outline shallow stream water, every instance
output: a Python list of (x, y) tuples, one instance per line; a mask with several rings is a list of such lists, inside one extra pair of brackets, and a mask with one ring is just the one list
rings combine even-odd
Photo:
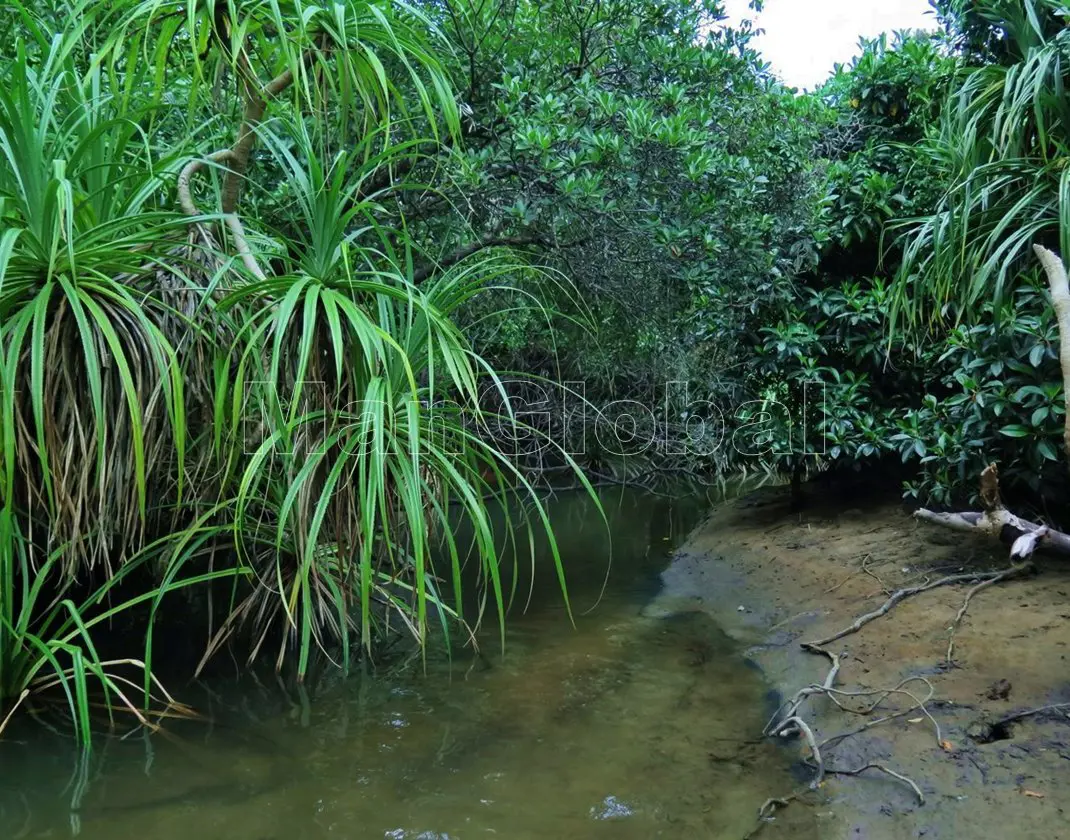
[[(613, 537), (612, 564), (606, 530), (590, 501), (579, 494), (562, 496), (551, 508), (568, 576), (574, 627), (547, 563), (533, 580), (521, 579), (504, 653), (489, 627), (479, 657), (464, 649), (368, 674), (322, 679), (308, 697), (251, 679), (220, 680), (180, 692), (213, 722), (173, 724), (164, 735), (101, 740), (90, 760), (80, 763), (70, 744), (35, 725), (22, 725), (0, 748), (0, 839), (81, 837), (87, 840), (462, 840), (488, 838), (555, 840), (669, 838), (712, 840), (744, 837), (761, 802), (795, 788), (788, 752), (756, 739), (773, 703), (759, 672), (748, 665), (735, 644), (704, 614), (650, 615), (644, 613), (673, 550), (702, 514), (697, 500), (672, 501), (647, 494), (616, 490), (602, 496)], [(762, 834), (803, 840), (816, 836), (805, 809), (789, 810)]]

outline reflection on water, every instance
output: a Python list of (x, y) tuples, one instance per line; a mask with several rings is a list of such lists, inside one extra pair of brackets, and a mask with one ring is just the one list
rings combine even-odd
[[(576, 627), (570, 625), (552, 574), (537, 574), (530, 607), (520, 614), (531, 581), (522, 578), (504, 655), (490, 627), (479, 658), (463, 650), (378, 674), (322, 681), (311, 700), (288, 699), (281, 690), (246, 679), (239, 685), (216, 685), (199, 703), (215, 723), (176, 725), (164, 736), (111, 739), (71, 780), (71, 750), (38, 728), (22, 727), (17, 741), (0, 745), (0, 838), (82, 837), (91, 840), (297, 840), (385, 838), (412, 840), (623, 838), (741, 838), (763, 800), (793, 788), (787, 753), (754, 740), (769, 711), (761, 676), (742, 661), (729, 639), (701, 613), (659, 618), (642, 615), (672, 546), (694, 522), (698, 506), (617, 491), (604, 496), (613, 534), (614, 558), (608, 586), (602, 595), (608, 552), (606, 533), (589, 502), (577, 495), (555, 502), (553, 514), (567, 567)], [(806, 839), (816, 836), (804, 809), (790, 810), (767, 829), (768, 835)]]

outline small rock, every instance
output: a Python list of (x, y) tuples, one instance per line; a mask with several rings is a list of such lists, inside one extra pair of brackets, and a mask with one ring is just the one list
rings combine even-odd
[(1007, 700), (1012, 689), (1012, 683), (1006, 679), (1001, 679), (991, 685), (986, 693), (987, 698), (993, 700)]

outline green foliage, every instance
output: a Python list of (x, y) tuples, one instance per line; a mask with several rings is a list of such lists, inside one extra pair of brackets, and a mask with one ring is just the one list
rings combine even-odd
[[(220, 593), (201, 585), (226, 577), (232, 592), (217, 606), (206, 658), (231, 639), (247, 643), (250, 662), (271, 643), (275, 665), (303, 677), (318, 650), (349, 666), (353, 644), (367, 651), (392, 628), (406, 629), (423, 646), (436, 625), (447, 641), (459, 627), (466, 640), (488, 612), (502, 623), (511, 595), (501, 584), (502, 552), (530, 527), (546, 532), (567, 605), (564, 571), (541, 500), (487, 429), (509, 424), (482, 411), (480, 393), (502, 383), (458, 326), (459, 315), (489, 286), (508, 286), (517, 264), (500, 254), (461, 260), (433, 277), (417, 265), (421, 252), (383, 190), (409, 188), (401, 173), (419, 150), (458, 136), (457, 109), (432, 22), (415, 8), (378, 0), (350, 1), (301, 11), (268, 4), (139, 3), (58, 5), (17, 11), (0, 98), (0, 675), (0, 721), (38, 692), (63, 688), (79, 737), (89, 741), (91, 701), (141, 712), (162, 699), (152, 677), (152, 623), (170, 592), (197, 586), (200, 606)], [(96, 654), (95, 627), (127, 612), (148, 622), (143, 655), (107, 661)], [(475, 580), (483, 591), (476, 614), (464, 614), (462, 587)], [(517, 492), (528, 501), (513, 518), (490, 515)], [(139, 699), (121, 672), (126, 665), (143, 672)], [(473, 538), (462, 542), (452, 532), (466, 521)]]
[[(1059, 464), (1064, 411), (1054, 318), (1034, 265), (1021, 258), (1029, 244), (1058, 236), (1060, 167), (1044, 156), (1059, 156), (1063, 121), (1052, 93), (1061, 36), (1042, 24), (1026, 26), (1029, 8), (1038, 12), (1044, 4), (1008, 4), (1003, 32), (1024, 60), (1009, 66), (989, 64), (963, 74), (935, 41), (917, 37), (872, 41), (850, 68), (840, 68), (820, 92), (841, 115), (830, 132), (838, 139), (853, 128), (829, 166), (831, 235), (816, 277), (792, 301), (775, 327), (764, 328), (756, 339), (756, 390), (783, 405), (790, 424), (769, 413), (761, 427), (770, 458), (782, 468), (873, 468), (906, 473), (905, 492), (918, 501), (948, 505), (974, 497), (978, 473), (993, 460), (999, 462), (1005, 488), (1038, 504), (1066, 499), (1065, 469)], [(924, 311), (934, 316), (907, 331), (888, 317)], [(809, 435), (805, 447), (786, 445), (805, 413)], [(974, 10), (994, 22), (998, 4), (977, 4)], [(894, 234), (908, 231), (901, 267)]]
[[(196, 562), (206, 537), (215, 530), (198, 523), (179, 538), (168, 537), (129, 558), (119, 570), (89, 592), (80, 591), (64, 570), (68, 545), (62, 545), (35, 564), (26, 535), (19, 531), (20, 523), (7, 507), (0, 511), (0, 685), (5, 703), (0, 721), (0, 737), (17, 708), (38, 694), (60, 690), (75, 734), (85, 747), (90, 747), (95, 722), (91, 717), (93, 707), (101, 702), (113, 727), (117, 711), (151, 727), (156, 713), (181, 714), (183, 709), (152, 674), (152, 621), (162, 598), (178, 591), (242, 574), (236, 567), (183, 575), (186, 565)], [(148, 605), (150, 627), (142, 657), (104, 658), (94, 642), (95, 629)], [(169, 569), (162, 582), (129, 596), (123, 594), (123, 583), (165, 557)], [(141, 685), (125, 674), (133, 670)]]
[[(802, 418), (807, 419), (806, 455), (827, 467), (871, 467), (901, 463), (910, 473), (904, 491), (918, 501), (945, 504), (972, 498), (980, 471), (994, 460), (1004, 465), (1000, 475), (1008, 487), (1050, 501), (1065, 498), (1067, 487), (1060, 451), (1064, 413), (1057, 355), (1058, 333), (1043, 291), (1036, 283), (1024, 287), (1000, 309), (988, 304), (979, 325), (960, 325), (939, 336), (888, 342), (883, 329), (890, 297), (886, 283), (875, 280), (862, 284), (847, 280), (843, 285), (810, 292), (789, 312), (786, 321), (763, 331), (764, 341), (757, 351), (757, 368), (780, 387), (766, 392), (785, 407), (781, 415), (771, 412), (762, 429), (770, 453), (786, 452), (789, 434), (799, 435)], [(809, 385), (805, 392), (787, 388), (781, 377), (789, 370)], [(794, 451), (803, 453), (803, 440), (794, 438)], [(793, 425), (776, 421), (790, 415)]]
[(1001, 481), (1017, 492), (1029, 490), (1033, 498), (1052, 505), (1066, 499), (1065, 466), (1061, 449), (1064, 410), (1057, 352), (1058, 334), (1046, 295), (1038, 284), (1020, 286), (1014, 299), (997, 308), (988, 302), (976, 326), (960, 325), (949, 332), (942, 354), (931, 351), (930, 388), (920, 405), (899, 421), (900, 432), (894, 437), (904, 458), (920, 455), (920, 476), (906, 487), (911, 496), (947, 503), (973, 485), (982, 469), (994, 460), (1002, 464)]
[(999, 301), (1012, 295), (1024, 268), (1030, 268), (1032, 243), (1048, 244), (1065, 254), (1070, 253), (1070, 190), (1066, 164), (1070, 158), (1069, 115), (1063, 94), (1070, 37), (1063, 4), (1049, 0), (977, 2), (975, 12), (1000, 30), (1008, 50), (1006, 62), (972, 67), (944, 110), (938, 127), (926, 139), (921, 152), (946, 174), (946, 190), (933, 211), (909, 225), (898, 286), (897, 309), (911, 322), (944, 316), (975, 318), (988, 299)]
[(879, 462), (894, 450), (899, 418), (917, 402), (926, 387), (926, 362), (918, 354), (931, 349), (925, 344), (888, 343), (884, 322), (891, 298), (886, 267), (896, 259), (885, 247), (884, 233), (889, 220), (925, 208), (934, 198), (940, 175), (925, 168), (914, 146), (939, 113), (941, 92), (949, 83), (956, 66), (927, 35), (898, 35), (891, 42), (885, 37), (863, 43), (863, 52), (850, 66), (841, 66), (813, 96), (826, 107), (817, 149), (826, 161), (822, 227), (815, 230), (815, 241), (822, 245), (819, 264), (775, 314), (775, 321), (754, 331), (749, 340), (754, 359), (746, 389), (758, 396), (740, 419), (755, 425), (764, 447), (754, 448), (782, 472), (796, 473), (843, 466), (857, 468)]
[[(750, 33), (717, 27), (718, 4), (671, 0), (587, 0), (563, 2), (447, 0), (440, 20), (455, 47), (465, 100), (465, 148), (446, 163), (455, 189), (443, 193), (462, 218), (446, 216), (438, 203), (418, 204), (408, 219), (437, 241), (492, 243), (504, 240), (529, 242), (538, 258), (564, 273), (579, 292), (596, 328), (592, 331), (530, 321), (524, 355), (514, 335), (509, 359), (525, 369), (540, 369), (551, 344), (563, 377), (586, 382), (591, 393), (646, 397), (668, 380), (690, 379), (702, 393), (717, 390), (726, 365), (735, 364), (736, 339), (743, 325), (734, 313), (750, 312), (783, 293), (792, 277), (813, 264), (817, 254), (810, 232), (819, 209), (814, 200), (819, 188), (808, 151), (819, 103), (795, 96), (773, 80), (750, 44)], [(571, 301), (559, 299), (560, 308), (575, 313)]]
[(816, 94), (828, 102), (837, 116), (824, 133), (823, 150), (830, 160), (828, 210), (832, 242), (852, 259), (851, 271), (859, 271), (858, 259), (864, 258), (874, 272), (878, 267), (883, 229), (889, 221), (922, 212), (935, 200), (941, 176), (914, 148), (935, 120), (956, 67), (955, 60), (943, 54), (939, 44), (931, 37), (899, 34), (890, 42), (887, 36), (863, 43), (863, 53), (848, 66), (841, 65)]
[[(629, 476), (646, 469), (881, 469), (905, 476), (909, 495), (946, 504), (971, 493), (978, 470), (997, 459), (1008, 487), (1039, 499), (1066, 498), (1057, 445), (1063, 418), (1053, 322), (1027, 248), (1036, 241), (1070, 253), (1066, 12), (1056, 0), (937, 1), (943, 35), (903, 34), (864, 43), (859, 57), (810, 96), (783, 88), (752, 47), (752, 30), (725, 28), (714, 0), (348, 0), (327, 6), (122, 0), (114, 4), (56, 1), (30, 7), (11, 2), (0, 47), (0, 573), (0, 726), (39, 691), (62, 690), (79, 736), (89, 739), (91, 701), (151, 720), (152, 704), (172, 702), (153, 681), (153, 625), (176, 589), (213, 608), (206, 658), (231, 642), (304, 676), (318, 651), (345, 666), (396, 627), (418, 642), (471, 634), (488, 615), (501, 626), (512, 599), (501, 564), (543, 529), (567, 605), (565, 573), (537, 487), (556, 469), (577, 470), (563, 447), (567, 422), (531, 428), (512, 415), (510, 399), (558, 378), (585, 383), (589, 400), (662, 400), (666, 382), (685, 384), (704, 421), (724, 412), (730, 432), (721, 451), (673, 458), (657, 447), (640, 467), (598, 442), (584, 454), (594, 468)], [(100, 657), (96, 627), (121, 614), (147, 627), (143, 656)], [(695, 417), (689, 407), (646, 430), (661, 444), (678, 441)], [(525, 500), (514, 517), (491, 515), (519, 494)], [(473, 579), (482, 597), (463, 598)]]

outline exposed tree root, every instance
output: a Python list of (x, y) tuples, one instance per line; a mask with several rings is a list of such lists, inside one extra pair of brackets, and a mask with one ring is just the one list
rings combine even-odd
[(945, 660), (950, 667), (953, 663), (954, 641), (955, 633), (965, 616), (972, 598), (981, 591), (1000, 582), (1031, 572), (1032, 568), (1031, 562), (1027, 561), (1011, 567), (996, 576), (987, 579), (977, 584), (968, 591), (960, 608), (949, 629), (949, 640)]
[(1029, 717), (1053, 715), (1060, 712), (1059, 718), (1065, 722), (1070, 720), (1070, 703), (1055, 704), (1014, 712), (992, 721), (982, 718), (971, 725), (967, 731), (967, 736), (972, 740), (978, 743), (985, 744), (1008, 739), (1012, 737), (1009, 726)]
[[(763, 735), (785, 737), (802, 736), (810, 750), (808, 762), (814, 769), (814, 775), (807, 788), (798, 790), (784, 797), (768, 799), (759, 810), (758, 824), (745, 836), (744, 840), (757, 834), (778, 808), (783, 808), (809, 791), (817, 789), (828, 775), (858, 775), (867, 770), (878, 770), (907, 784), (917, 796), (920, 804), (924, 804), (924, 797), (919, 786), (907, 776), (878, 763), (870, 763), (853, 770), (831, 767), (826, 764), (824, 756), (842, 741), (881, 723), (921, 710), (932, 722), (935, 728), (937, 742), (942, 744), (939, 725), (924, 705), (933, 695), (932, 685), (922, 676), (907, 678), (892, 689), (849, 691), (835, 688), (835, 683), (841, 668), (841, 657), (814, 643), (806, 643), (802, 646), (809, 652), (829, 658), (830, 667), (823, 681), (799, 689), (793, 697), (779, 708), (763, 730)], [(832, 737), (819, 743), (803, 714), (803, 706), (809, 698), (818, 695), (828, 696), (842, 711), (863, 716), (873, 713), (888, 697), (897, 694), (906, 695), (914, 702), (910, 708), (869, 721), (861, 727)], [(903, 687), (913, 681), (925, 683), (929, 691), (925, 698), (920, 698)], [(857, 709), (844, 704), (843, 699), (852, 697), (875, 697), (871, 702)]]
[[(944, 741), (940, 727), (934, 716), (929, 712), (926, 704), (933, 698), (935, 691), (929, 680), (924, 677), (916, 675), (903, 680), (891, 689), (882, 689), (858, 691), (847, 691), (836, 689), (829, 689), (828, 696), (842, 711), (863, 716), (867, 716), (873, 713), (889, 695), (904, 695), (912, 701), (914, 705), (901, 711), (870, 720), (855, 729), (831, 737), (819, 744), (823, 748), (831, 748), (848, 738), (881, 724), (920, 711), (932, 723), (937, 745), (944, 749)], [(854, 709), (844, 706), (838, 697), (869, 697), (874, 695), (878, 698), (864, 708)], [(927, 696), (920, 698), (903, 687), (913, 682), (921, 682), (928, 690)]]
[(757, 824), (745, 834), (742, 840), (750, 840), (758, 834), (762, 829), (774, 816), (776, 811), (786, 807), (810, 791), (808, 787), (794, 792), (784, 797), (776, 797), (767, 799), (759, 809)]
[(813, 647), (821, 647), (856, 632), (869, 623), (887, 614), (900, 602), (915, 595), (943, 586), (959, 583), (977, 581), (995, 583), (1022, 574), (1030, 568), (1030, 564), (1020, 564), (1014, 567), (997, 572), (972, 572), (946, 576), (935, 581), (900, 589), (893, 593), (881, 607), (856, 619), (851, 625), (825, 638), (803, 644), (804, 648)]
[[(922, 790), (910, 777), (873, 761), (851, 771), (827, 766), (823, 756), (843, 741), (872, 727), (919, 710), (932, 722), (940, 748), (952, 748), (941, 736), (940, 727), (925, 705), (933, 696), (933, 687), (923, 676), (906, 679), (892, 689), (850, 692), (835, 688), (842, 658), (823, 647), (858, 631), (867, 624), (889, 613), (895, 606), (910, 597), (943, 586), (973, 581), (949, 629), (946, 663), (953, 664), (954, 635), (966, 616), (972, 598), (984, 589), (1032, 571), (1031, 555), (1042, 546), (1070, 555), (1070, 535), (1021, 518), (1007, 510), (1001, 501), (996, 464), (990, 464), (982, 473), (979, 485), (983, 512), (939, 513), (919, 508), (914, 518), (956, 530), (981, 534), (1010, 543), (1011, 567), (997, 572), (955, 574), (888, 592), (881, 580), (866, 568), (867, 557), (861, 569), (876, 579), (888, 597), (882, 606), (857, 618), (852, 624), (825, 638), (802, 644), (805, 650), (828, 657), (832, 666), (823, 682), (800, 689), (791, 700), (784, 704), (765, 727), (766, 736), (802, 736), (809, 746), (815, 774), (808, 789), (815, 789), (827, 775), (858, 775), (868, 770), (877, 770), (911, 787), (920, 805), (926, 802)], [(808, 698), (822, 694), (847, 713), (871, 715), (887, 697), (898, 693), (913, 700), (912, 708), (867, 721), (861, 726), (818, 743), (801, 710)], [(1066, 413), (1064, 435), (1065, 449), (1070, 457), (1070, 284), (1061, 257), (1040, 246), (1033, 246), (1048, 278), (1060, 333), (1060, 363), (1065, 387)], [(744, 839), (755, 836), (776, 811), (801, 797), (807, 791), (799, 789), (786, 797), (767, 800), (758, 811), (758, 824)], [(991, 724), (994, 729), (1030, 716), (1052, 712), (1070, 712), (1070, 702), (1013, 713)], [(865, 696), (876, 697), (871, 703), (859, 709), (850, 708), (842, 699)], [(921, 699), (904, 687), (915, 680), (926, 684), (929, 693)]]
[[(823, 681), (802, 688), (779, 708), (762, 732), (767, 736), (803, 737), (810, 751), (809, 762), (815, 769), (807, 790), (815, 790), (828, 775), (856, 776), (870, 770), (881, 772), (909, 786), (917, 798), (919, 805), (924, 805), (925, 798), (920, 786), (908, 776), (881, 763), (871, 762), (853, 770), (829, 766), (825, 759), (829, 752), (845, 740), (881, 724), (919, 712), (931, 722), (938, 747), (946, 750), (952, 748), (943, 738), (939, 724), (925, 705), (934, 697), (933, 685), (923, 676), (914, 676), (903, 680), (892, 688), (852, 691), (836, 688), (835, 683), (841, 668), (842, 656), (828, 650), (825, 646), (856, 632), (869, 623), (889, 613), (896, 605), (913, 596), (939, 587), (966, 582), (976, 582), (968, 592), (951, 626), (951, 639), (965, 616), (972, 597), (985, 588), (1030, 572), (1033, 568), (1031, 561), (1025, 560), (1009, 568), (993, 572), (975, 572), (949, 575), (892, 592), (881, 607), (858, 618), (845, 628), (823, 639), (802, 643), (803, 650), (828, 658), (830, 667)], [(825, 696), (844, 712), (862, 716), (872, 715), (889, 696), (906, 696), (912, 702), (908, 708), (868, 720), (860, 726), (818, 742), (803, 713), (803, 707), (807, 700), (817, 695)], [(767, 800), (759, 810), (758, 824), (746, 837), (753, 837), (777, 810), (798, 799), (806, 790), (800, 790), (785, 797)], [(914, 681), (923, 684), (928, 692), (921, 697), (906, 688)], [(850, 698), (873, 698), (857, 709), (844, 702)], [(952, 661), (953, 645), (949, 643), (948, 662)], [(1030, 713), (1052, 710), (1061, 707), (1046, 707)]]
[(1060, 704), (1054, 704), (1009, 714), (992, 723), (993, 727), (1001, 726), (1019, 721), (1032, 716), (1041, 715), (1056, 711), (1065, 712), (1070, 712), (1070, 703), (1062, 703)]
[(822, 685), (813, 685), (800, 689), (791, 700), (784, 703), (772, 717), (763, 730), (764, 736), (773, 736), (794, 734), (794, 728), (787, 725), (791, 722), (800, 719), (800, 709), (805, 701), (811, 696), (818, 694), (825, 694), (833, 687), (841, 666), (840, 657), (826, 650), (813, 646), (808, 646), (809, 651), (828, 657), (831, 663), (830, 669)]
[(912, 779), (889, 768), (882, 764), (874, 762), (870, 762), (863, 766), (854, 770), (849, 770), (829, 768), (827, 772), (834, 775), (842, 775), (857, 776), (870, 769), (878, 770), (908, 785), (912, 789), (916, 796), (920, 805), (925, 805), (925, 800), (924, 795), (920, 788)]
[[(951, 638), (965, 616), (972, 597), (985, 588), (1030, 572), (1033, 567), (1028, 559), (1008, 568), (993, 572), (974, 572), (949, 575), (892, 592), (881, 607), (860, 617), (843, 629), (823, 639), (802, 643), (803, 650), (828, 658), (830, 667), (823, 681), (802, 688), (779, 708), (764, 730), (766, 736), (792, 737), (801, 736), (811, 751), (808, 763), (814, 767), (814, 775), (807, 790), (815, 790), (828, 775), (856, 776), (870, 770), (878, 771), (909, 786), (922, 806), (926, 801), (919, 785), (908, 776), (881, 763), (871, 762), (853, 770), (833, 767), (826, 763), (827, 754), (845, 740), (884, 723), (919, 712), (931, 722), (938, 747), (946, 750), (952, 748), (943, 738), (939, 724), (925, 705), (934, 697), (933, 685), (923, 676), (912, 676), (891, 688), (853, 691), (836, 688), (835, 683), (841, 668), (842, 656), (828, 650), (825, 646), (856, 632), (869, 623), (889, 613), (896, 605), (913, 596), (939, 587), (966, 582), (974, 582), (951, 626)], [(891, 695), (906, 696), (912, 703), (907, 708), (868, 720), (860, 726), (818, 742), (802, 711), (806, 700), (817, 695), (825, 696), (846, 713), (864, 716), (872, 715)], [(753, 837), (777, 810), (798, 799), (806, 790), (801, 790), (784, 797), (767, 800), (759, 810), (758, 825), (746, 837)], [(922, 697), (906, 687), (915, 682), (923, 684), (928, 692)], [(847, 703), (850, 698), (873, 698), (859, 707)], [(1031, 554), (1038, 541), (1034, 538), (1025, 557)], [(948, 662), (954, 648), (949, 643)]]

